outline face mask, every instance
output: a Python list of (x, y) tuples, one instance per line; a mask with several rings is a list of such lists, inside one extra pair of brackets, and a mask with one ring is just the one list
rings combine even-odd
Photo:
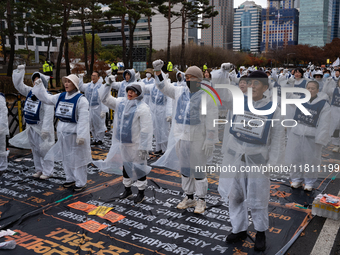
[(186, 83), (188, 87), (189, 88), (191, 93), (197, 92), (200, 88), (200, 86), (198, 86), (199, 82), (197, 81), (186, 81)]
[(178, 83), (179, 82), (183, 81), (182, 80), (182, 77), (181, 76), (177, 76)]
[(151, 77), (151, 74), (150, 73), (146, 73), (146, 77), (149, 78)]
[(324, 78), (327, 78), (331, 76), (329, 75), (331, 74), (327, 73), (325, 75), (324, 73)]

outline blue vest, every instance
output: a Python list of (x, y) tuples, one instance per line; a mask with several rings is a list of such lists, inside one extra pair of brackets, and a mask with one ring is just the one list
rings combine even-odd
[(314, 104), (308, 104), (307, 102), (302, 104), (312, 115), (307, 116), (303, 114), (299, 108), (297, 108), (295, 112), (294, 119), (295, 120), (308, 126), (315, 127), (317, 126), (318, 121), (320, 113), (322, 110), (326, 102), (326, 100), (322, 100)]
[(131, 106), (128, 112), (125, 112), (125, 109), (127, 101), (122, 101), (119, 105), (117, 111), (117, 122), (116, 139), (122, 143), (132, 143), (132, 125), (134, 116), (137, 109), (137, 104), (141, 103), (139, 102)]
[(279, 95), (281, 98), (281, 85), (279, 85), (275, 80), (274, 86), (273, 87), (277, 88), (278, 97)]
[(34, 102), (32, 99), (33, 94), (31, 90), (27, 95), (26, 99), (23, 112), (24, 112), (24, 117), (27, 124), (32, 124), (30, 125), (39, 124), (37, 123), (41, 120), (40, 119), (39, 115), (41, 106), (41, 101), (37, 99)]
[(70, 99), (66, 99), (66, 93), (68, 92), (64, 92), (62, 93), (61, 93), (58, 99), (55, 110), (55, 117), (57, 117), (60, 121), (65, 122), (73, 123), (77, 123), (76, 116), (76, 108), (78, 101), (81, 96), (84, 96), (80, 93), (79, 93)]
[(89, 102), (89, 106), (98, 106), (100, 103), (99, 97), (98, 90), (100, 86), (95, 85), (93, 88), (90, 84), (85, 91), (85, 96)]
[[(200, 123), (200, 114), (201, 98), (200, 94), (203, 92), (199, 91), (194, 93), (190, 93), (190, 92), (184, 90), (184, 91), (177, 101), (177, 105), (175, 119), (178, 124), (195, 125), (201, 124)], [(197, 98), (195, 96), (196, 93), (200, 93)]]
[[(306, 87), (307, 81), (304, 79), (300, 84), (296, 85), (294, 85), (294, 87), (301, 88), (305, 89)], [(305, 95), (302, 93), (298, 93), (296, 92), (293, 94), (301, 96), (301, 95)]]
[[(255, 144), (266, 144), (268, 137), (271, 125), (271, 121), (267, 121), (263, 120), (264, 124), (261, 128), (262, 129), (260, 134), (254, 134), (253, 127), (247, 125), (247, 120), (245, 127), (241, 124), (234, 124), (236, 122), (241, 122), (236, 120), (237, 116), (244, 120), (249, 119), (249, 120), (254, 119), (254, 116), (259, 119), (272, 119), (274, 112), (268, 115), (264, 115), (258, 116), (251, 113), (248, 107), (247, 96), (244, 96), (244, 102), (245, 114), (249, 114), (250, 118), (242, 118), (245, 115), (234, 115), (232, 120), (233, 124), (230, 129), (230, 133), (236, 138), (244, 142)], [(269, 102), (268, 104), (262, 107), (255, 109), (260, 110), (269, 110), (272, 106), (272, 102)], [(257, 123), (263, 123), (258, 121), (258, 122), (253, 121), (251, 124), (253, 126)]]
[(153, 104), (160, 105), (165, 105), (166, 101), (166, 99), (163, 93), (155, 86), (154, 86), (151, 92), (151, 100)]
[(333, 105), (339, 107), (340, 107), (340, 88), (338, 87), (334, 89), (332, 98), (331, 105)]

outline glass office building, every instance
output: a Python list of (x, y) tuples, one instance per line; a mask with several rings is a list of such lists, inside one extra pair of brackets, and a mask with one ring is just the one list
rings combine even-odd
[(233, 49), (235, 51), (241, 51), (257, 53), (260, 52), (261, 32), (261, 16), (262, 6), (256, 5), (254, 1), (246, 1), (237, 8), (234, 14), (233, 39), (234, 40)]
[(331, 43), (331, 35), (333, 4), (333, 0), (316, 0), (312, 1), (308, 0), (300, 0), (300, 8), (299, 31), (299, 35), (298, 44), (307, 44), (313, 46), (323, 47), (327, 43)]

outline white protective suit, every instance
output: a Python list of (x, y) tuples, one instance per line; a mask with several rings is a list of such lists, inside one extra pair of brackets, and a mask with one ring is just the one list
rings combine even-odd
[[(46, 154), (55, 143), (54, 126), (54, 110), (53, 106), (48, 105), (35, 99), (33, 88), (24, 84), (23, 82), (25, 73), (25, 69), (17, 69), (13, 71), (12, 77), (14, 86), (19, 92), (21, 94), (26, 97), (26, 100), (24, 108), (24, 115), (26, 123), (26, 129), (9, 140), (10, 144), (16, 147), (33, 150), (32, 151), (35, 169), (36, 172), (42, 172), (43, 175), (50, 176), (53, 174), (54, 163), (43, 158), (47, 155)], [(47, 93), (48, 81), (45, 75), (35, 72), (32, 77), (39, 74), (43, 84), (41, 84), (43, 90)]]
[[(251, 132), (261, 135), (255, 137), (262, 138), (262, 142), (252, 141), (253, 136), (248, 134), (250, 126), (243, 127), (243, 124), (237, 124), (244, 120), (249, 120), (247, 114), (250, 118), (261, 119), (265, 116), (255, 115), (247, 110), (247, 97), (244, 95), (245, 103), (244, 101), (246, 115), (233, 115), (233, 101), (232, 94), (225, 88), (225, 92), (221, 95), (223, 104), (226, 105), (230, 113), (230, 117), (234, 122), (232, 128), (229, 120), (227, 124), (228, 131), (224, 138), (223, 145), (224, 151), (222, 167), (233, 166), (236, 172), (225, 170), (220, 175), (218, 191), (226, 202), (229, 202), (229, 213), (233, 229), (231, 230), (234, 234), (247, 230), (249, 225), (248, 216), (248, 208), (250, 208), (255, 230), (258, 231), (264, 231), (268, 229), (269, 222), (268, 215), (268, 206), (270, 194), (270, 184), (269, 173), (255, 172), (241, 172), (246, 167), (254, 167), (259, 170), (259, 166), (269, 165), (274, 166), (283, 163), (284, 155), (284, 129), (278, 120), (272, 128), (268, 121), (269, 126), (265, 125), (260, 128), (251, 128)], [(271, 104), (271, 98), (265, 96), (252, 104), (257, 109), (267, 109)], [(279, 106), (274, 113), (268, 116), (268, 119), (281, 119)]]
[(101, 103), (98, 93), (99, 89), (102, 85), (103, 80), (101, 76), (95, 85), (92, 81), (89, 83), (83, 83), (83, 77), (80, 77), (79, 82), (79, 90), (85, 93), (85, 97), (86, 97), (89, 103), (90, 123), (90, 131), (94, 140), (97, 141), (102, 141), (105, 135), (105, 131), (107, 130), (105, 122), (105, 115), (103, 118), (104, 112), (105, 114), (109, 111), (107, 107)]
[(6, 135), (9, 135), (8, 120), (8, 110), (6, 104), (6, 100), (4, 94), (0, 93), (0, 171), (3, 171), (7, 169), (8, 161), (8, 157), (9, 151), (6, 150)]
[[(149, 78), (151, 79), (145, 78), (141, 81), (146, 85), (154, 84), (155, 83), (155, 79), (153, 77)], [(147, 92), (146, 90), (143, 97), (143, 101), (147, 104), (149, 105), (150, 97), (150, 91), (148, 90)]]
[[(217, 128), (213, 126), (213, 121), (218, 118), (217, 112), (217, 108), (214, 104), (213, 100), (202, 89), (192, 94), (187, 86), (174, 86), (168, 82), (166, 75), (162, 72), (163, 81), (159, 81), (159, 77), (155, 77), (157, 87), (166, 95), (174, 100), (173, 117), (172, 122), (173, 133), (175, 141), (176, 153), (179, 161), (180, 171), (182, 175), (182, 188), (187, 195), (195, 194), (200, 198), (204, 198), (207, 193), (208, 183), (206, 177), (206, 173), (201, 171), (197, 171), (195, 167), (205, 167), (207, 160), (207, 156), (203, 150), (203, 146), (208, 144), (213, 145), (218, 142)], [(201, 115), (201, 102), (203, 94), (207, 96), (207, 115)], [(170, 164), (174, 165), (175, 158), (168, 157), (167, 162), (164, 162), (166, 167)]]
[(166, 96), (157, 88), (155, 84), (150, 85), (146, 85), (144, 90), (150, 94), (149, 106), (151, 111), (153, 124), (153, 132), (156, 142), (156, 151), (161, 151), (165, 152), (167, 147), (169, 132), (170, 128), (170, 124), (167, 120), (167, 117), (172, 117), (172, 100)]
[[(135, 74), (135, 70), (133, 69), (126, 69), (123, 74), (124, 81), (120, 82), (114, 82), (111, 84), (111, 88), (119, 91), (117, 97), (125, 97), (126, 95), (126, 87), (136, 81)], [(130, 80), (127, 82), (125, 79), (126, 72), (130, 74)]]
[[(296, 166), (296, 171), (292, 167), (290, 175), (292, 182), (305, 182), (305, 184), (313, 185), (316, 180), (318, 175), (317, 166), (321, 164), (321, 160), (322, 146), (326, 146), (330, 141), (330, 124), (331, 110), (328, 101), (328, 96), (323, 93), (318, 93), (317, 97), (312, 102), (308, 102), (303, 104), (312, 115), (313, 116), (305, 116), (300, 110), (296, 108), (293, 118), (298, 122), (297, 126), (291, 128), (288, 138), (285, 156), (285, 165), (292, 165)], [(309, 168), (309, 172), (305, 172), (304, 169), (305, 164), (307, 164)], [(294, 94), (293, 98), (298, 98), (300, 97)], [(314, 166), (315, 172), (312, 171), (312, 166)], [(303, 166), (301, 172), (299, 166)]]
[(330, 129), (331, 141), (333, 145), (340, 146), (340, 139), (339, 135), (340, 125), (340, 92), (339, 79), (336, 83), (333, 78), (328, 78), (325, 84), (323, 92), (326, 93), (329, 97), (329, 101), (331, 105), (331, 112)]
[[(111, 90), (110, 86), (105, 86), (100, 89), (99, 94), (103, 103), (111, 109), (115, 110), (112, 137), (112, 144), (106, 159), (92, 162), (103, 172), (118, 174), (122, 175), (122, 168), (124, 165), (124, 168), (131, 181), (137, 180), (145, 176), (151, 171), (151, 167), (147, 166), (147, 159), (142, 160), (140, 157), (140, 151), (152, 151), (152, 138), (153, 134), (152, 119), (149, 106), (144, 102), (142, 101), (143, 93), (133, 100), (128, 100), (127, 97), (121, 97), (115, 98), (110, 95)], [(137, 181), (136, 185), (140, 190), (145, 189), (147, 182)], [(138, 84), (143, 88), (144, 84), (142, 83), (135, 82), (132, 84)], [(125, 182), (129, 182), (128, 178), (124, 178)], [(130, 186), (125, 183), (123, 184), (126, 186)]]
[[(76, 187), (82, 187), (86, 185), (87, 181), (87, 165), (92, 162), (90, 142), (89, 110), (89, 104), (86, 98), (81, 95), (79, 91), (67, 92), (51, 95), (47, 94), (46, 90), (43, 90), (42, 86), (35, 86), (33, 90), (34, 94), (43, 102), (46, 104), (56, 106), (56, 116), (61, 115), (59, 116), (67, 115), (61, 107), (63, 106), (59, 100), (64, 97), (67, 100), (71, 101), (75, 98), (76, 107), (74, 111), (74, 105), (69, 106), (65, 102), (65, 107), (73, 108), (68, 112), (73, 112), (72, 117), (74, 117), (74, 122), (69, 122), (63, 121), (59, 118), (57, 129), (57, 133), (58, 141), (49, 151), (44, 159), (52, 162), (57, 161), (62, 161), (66, 177), (66, 182), (75, 182)], [(84, 144), (77, 144), (77, 139), (84, 139)]]
[[(180, 169), (180, 166), (178, 157), (176, 153), (176, 145), (177, 141), (174, 135), (174, 125), (171, 125), (170, 132), (169, 132), (167, 148), (164, 154), (155, 162), (151, 164), (152, 166), (165, 167), (170, 168), (168, 169), (176, 170)], [(179, 71), (176, 74), (176, 76), (177, 82), (173, 82), (172, 85), (178, 87), (187, 87), (185, 80), (185, 75), (183, 72)], [(175, 120), (176, 111), (172, 110), (176, 108), (176, 101), (169, 97), (167, 99), (172, 101), (172, 106), (171, 113), (172, 121)], [(178, 77), (180, 73), (182, 78)]]

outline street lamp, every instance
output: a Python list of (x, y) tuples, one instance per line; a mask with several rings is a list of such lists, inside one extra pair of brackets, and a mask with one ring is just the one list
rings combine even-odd
[(288, 53), (287, 56), (287, 66), (289, 66), (289, 64), (288, 59), (289, 55), (296, 54), (294, 53)]

